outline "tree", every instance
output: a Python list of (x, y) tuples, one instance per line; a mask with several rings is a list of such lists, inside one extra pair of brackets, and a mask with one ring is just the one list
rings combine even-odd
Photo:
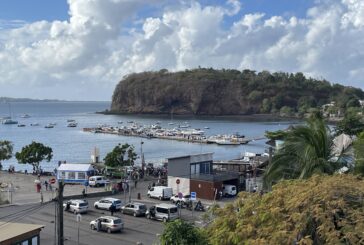
[(121, 143), (114, 147), (114, 149), (110, 152), (108, 153), (104, 159), (106, 167), (107, 166), (114, 167), (133, 166), (137, 155), (134, 150), (134, 147), (126, 143), (126, 144), (121, 145)]
[(178, 219), (173, 221), (166, 224), (163, 233), (160, 238), (161, 245), (208, 245), (207, 239), (199, 228), (195, 227), (191, 224), (180, 219)]
[(350, 136), (355, 135), (356, 135), (364, 130), (364, 124), (359, 116), (355, 113), (346, 113), (345, 117), (339, 122), (338, 123), (335, 130), (337, 135), (339, 135), (343, 133), (350, 135)]
[(329, 127), (325, 123), (322, 118), (316, 116), (309, 119), (305, 125), (300, 125), (293, 128), (285, 135), (285, 140), (282, 146), (274, 156), (270, 165), (264, 175), (264, 182), (268, 187), (273, 183), (283, 179), (308, 178), (317, 173), (332, 174), (341, 167), (343, 166), (342, 159), (344, 152), (335, 158), (332, 152), (334, 135), (332, 135)]
[(207, 234), (210, 244), (214, 245), (263, 244), (361, 244), (364, 240), (364, 207), (363, 202), (364, 180), (350, 174), (329, 176), (317, 176), (304, 180), (285, 180), (274, 186), (273, 191), (262, 195), (240, 192), (239, 197), (233, 204), (226, 204), (224, 208), (220, 209), (215, 220), (207, 228)]
[[(10, 141), (4, 140), (5, 141), (0, 141), (0, 166), (2, 166), (1, 163), (1, 161), (10, 159), (12, 157), (13, 147), (12, 143)], [(1, 171), (1, 167), (0, 169)]]
[(15, 156), (19, 163), (24, 164), (31, 164), (33, 167), (33, 172), (38, 173), (39, 171), (39, 164), (44, 160), (48, 161), (48, 162), (52, 159), (53, 155), (53, 149), (49, 147), (37, 142), (33, 141), (32, 143), (24, 147), (23, 147), (21, 151), (16, 153)]
[(364, 131), (360, 133), (357, 138), (353, 143), (355, 159), (355, 163), (354, 172), (362, 176), (364, 176)]

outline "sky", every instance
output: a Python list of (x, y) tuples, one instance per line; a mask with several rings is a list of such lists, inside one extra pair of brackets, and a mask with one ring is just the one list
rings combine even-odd
[(306, 76), (346, 85), (364, 88), (364, 0), (224, 0), (83, 0), (0, 0), (0, 97), (78, 100), (97, 100), (110, 101), (115, 87), (124, 76), (134, 72), (153, 71), (165, 68), (171, 71), (176, 71), (201, 67), (209, 67), (241, 70), (246, 69), (291, 72), (303, 72)]

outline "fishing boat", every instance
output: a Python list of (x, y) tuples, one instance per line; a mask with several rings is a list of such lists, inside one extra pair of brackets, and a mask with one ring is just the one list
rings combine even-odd
[(24, 114), (19, 117), (23, 118), (27, 118), (31, 117), (27, 114)]
[(39, 123), (31, 123), (30, 126), (39, 126)]
[(27, 125), (23, 124), (18, 124), (17, 127), (25, 127)]
[(44, 127), (47, 128), (54, 128), (54, 126), (51, 122), (50, 124), (48, 124)]
[(210, 129), (210, 128), (206, 126), (206, 127), (203, 128), (205, 129)]
[(240, 145), (240, 143), (235, 141), (233, 141), (226, 139), (221, 139), (219, 140), (215, 140), (215, 143), (219, 145)]

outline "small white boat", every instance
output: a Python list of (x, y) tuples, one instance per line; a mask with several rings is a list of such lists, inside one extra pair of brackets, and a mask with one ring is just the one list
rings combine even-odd
[(23, 124), (19, 124), (16, 126), (21, 127), (25, 127), (27, 125)]
[(187, 124), (188, 125), (179, 125), (179, 128), (189, 128), (191, 126)]
[(54, 128), (54, 125), (50, 123), (51, 124), (48, 124), (44, 127), (47, 128)]
[(123, 124), (123, 122), (121, 121), (116, 122), (119, 124)]
[(75, 122), (69, 122), (67, 126), (68, 127), (77, 127), (77, 123)]
[(22, 116), (21, 114), (21, 118), (27, 118), (31, 117), (27, 114), (23, 114)]
[(174, 125), (174, 123), (173, 122), (169, 122), (168, 125)]
[(31, 123), (30, 126), (39, 126), (39, 123)]
[(18, 124), (18, 121), (10, 119), (6, 119), (2, 121), (2, 124), (8, 125), (13, 124)]
[(210, 129), (210, 128), (206, 126), (206, 127), (203, 128), (205, 129)]

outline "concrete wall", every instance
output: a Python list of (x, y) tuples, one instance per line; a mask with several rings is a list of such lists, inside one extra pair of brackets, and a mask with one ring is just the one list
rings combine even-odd
[(169, 176), (185, 178), (189, 178), (190, 176), (190, 156), (187, 156), (185, 157), (169, 159), (168, 160), (168, 174)]
[[(178, 177), (168, 176), (168, 187), (172, 187), (173, 189), (173, 194), (178, 194), (178, 192), (182, 192), (185, 195), (190, 194), (190, 179), (188, 178), (184, 178)], [(176, 184), (176, 180), (178, 179), (180, 180), (180, 184), (178, 185)]]

